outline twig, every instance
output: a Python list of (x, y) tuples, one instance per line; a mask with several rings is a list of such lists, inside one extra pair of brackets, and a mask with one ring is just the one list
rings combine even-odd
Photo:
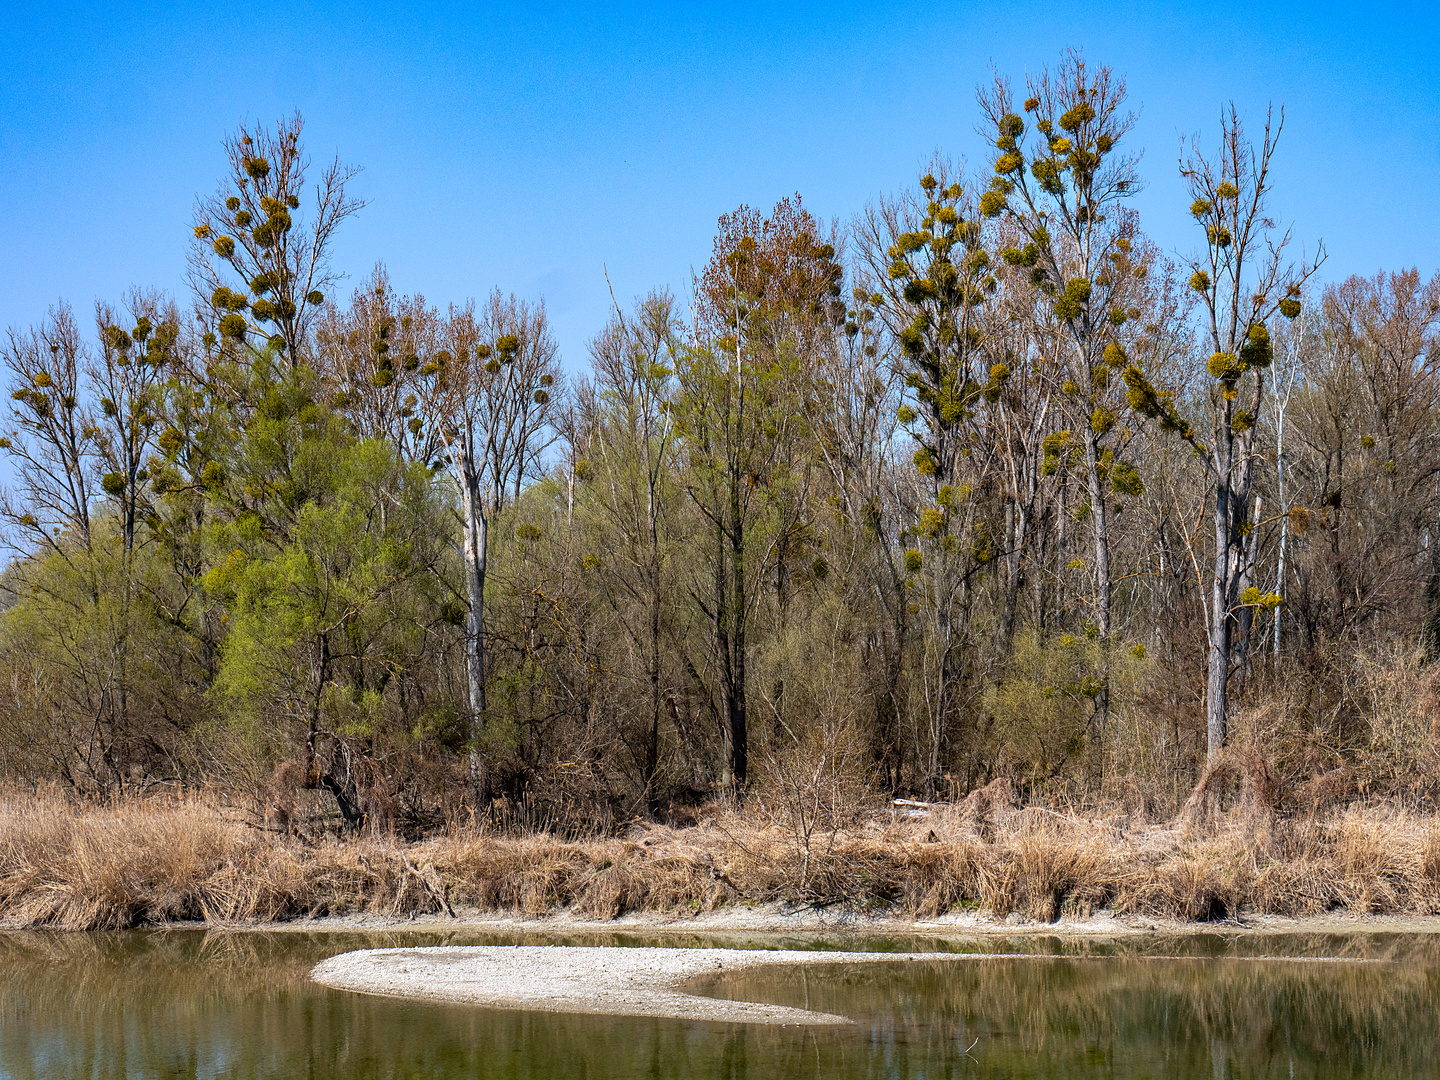
[(447, 915), (452, 918), (457, 917), (445, 894), (443, 883), (433, 884), (426, 875), (417, 869), (410, 861), (405, 853), (401, 851), (401, 858), (405, 869), (419, 880), (422, 886), (429, 895), (438, 902)]

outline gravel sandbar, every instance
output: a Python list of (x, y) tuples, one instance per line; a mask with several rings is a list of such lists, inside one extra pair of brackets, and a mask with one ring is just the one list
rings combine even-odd
[(846, 1017), (768, 1004), (722, 1000), (691, 995), (676, 986), (690, 978), (764, 964), (823, 964), (966, 958), (964, 954), (916, 954), (766, 950), (544, 946), (459, 946), (360, 950), (333, 956), (313, 968), (312, 979), (330, 987), (365, 993), (482, 1005), (498, 1008), (774, 1024), (828, 1025), (850, 1023)]

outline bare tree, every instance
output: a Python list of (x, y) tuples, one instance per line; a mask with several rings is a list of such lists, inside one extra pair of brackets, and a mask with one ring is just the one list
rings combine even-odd
[(794, 384), (790, 375), (816, 355), (819, 342), (845, 320), (835, 243), (825, 241), (814, 218), (795, 196), (779, 202), (768, 217), (745, 205), (720, 218), (711, 256), (697, 284), (695, 346), (684, 351), (678, 376), (691, 500), (712, 530), (708, 588), (694, 593), (712, 634), (712, 652), (718, 671), (718, 709), (727, 762), (721, 784), (732, 792), (744, 791), (748, 767), (748, 627), (766, 569), (752, 560), (755, 521), (779, 462), (801, 420), (786, 399)]
[(179, 433), (170, 429), (155, 435), (163, 411), (160, 397), (164, 381), (182, 361), (180, 317), (175, 305), (156, 294), (135, 290), (128, 299), (123, 312), (103, 303), (96, 306), (96, 323), (101, 346), (99, 356), (87, 364), (86, 373), (94, 401), (84, 420), (98, 460), (101, 488), (116, 506), (127, 559), (135, 548), (138, 521), (147, 504), (151, 478), (147, 466), (157, 446), (170, 453), (179, 447)]
[(549, 432), (559, 372), (557, 350), (541, 303), (533, 306), (513, 297), (503, 298), (497, 289), (478, 313), (473, 304), (451, 309), (437, 338), (441, 346), (420, 370), (434, 379), (428, 422), (435, 426), (443, 446), (442, 455), (456, 486), (464, 570), (465, 652), (471, 730), (470, 779), (477, 808), (487, 804), (492, 794), (482, 743), (486, 721), (485, 600), (490, 524), (511, 492), (518, 492), (525, 475), (534, 468)]
[(440, 347), (441, 318), (422, 296), (396, 295), (384, 266), (377, 265), (368, 280), (355, 292), (347, 309), (328, 304), (315, 333), (314, 364), (327, 385), (335, 390), (333, 405), (349, 418), (363, 437), (384, 438), (407, 460), (429, 465), (439, 460), (441, 444), (438, 426), (424, 422), (434, 411), (435, 382), (423, 369)]
[(92, 542), (91, 501), (95, 494), (93, 448), (80, 398), (84, 391), (82, 382), (89, 355), (69, 306), (62, 304), (52, 309), (46, 322), (27, 330), (9, 329), (0, 359), (10, 376), (12, 429), (0, 442), (14, 467), (17, 490), (0, 495), (0, 515), (29, 543), (25, 546), (62, 551), (62, 540), (67, 534), (87, 550)]
[(614, 564), (624, 572), (607, 576), (640, 607), (641, 620), (623, 620), (629, 634), (644, 654), (648, 699), (641, 768), (644, 793), (650, 813), (656, 813), (662, 703), (661, 617), (665, 591), (661, 529), (668, 475), (673, 468), (673, 416), (668, 405), (674, 382), (674, 355), (678, 333), (673, 298), (667, 293), (650, 293), (628, 315), (617, 306), (606, 328), (590, 343), (598, 394), (592, 417), (591, 442), (603, 463), (605, 473), (597, 495), (613, 527), (625, 538), (625, 549), (602, 561), (602, 568)]
[(295, 368), (308, 348), (308, 332), (337, 277), (328, 260), (335, 228), (365, 204), (346, 190), (359, 169), (333, 160), (324, 170), (315, 188), (313, 210), (300, 217), (309, 162), (300, 144), (303, 122), (298, 113), (270, 128), (241, 126), (224, 144), (230, 170), (215, 194), (197, 201), (193, 217), (193, 238), (189, 252), (189, 278), (202, 317), (212, 329), (206, 336), (207, 347), (269, 344)]
[[(1083, 451), (1093, 549), (1094, 619), (1102, 638), (1111, 633), (1111, 596), (1113, 579), (1104, 439), (1116, 426), (1116, 404), (1106, 392), (1116, 371), (1127, 362), (1117, 334), (1128, 318), (1127, 261), (1135, 224), (1122, 205), (1138, 188), (1136, 159), (1118, 148), (1136, 121), (1126, 107), (1126, 83), (1105, 65), (1088, 65), (1080, 53), (1070, 50), (1056, 66), (1028, 79), (1024, 104), (1018, 109), (1008, 81), (998, 76), (979, 101), (987, 121), (984, 133), (995, 142), (994, 180), (981, 201), (981, 212), (1010, 223), (1018, 235), (999, 255), (1009, 266), (1026, 269), (1039, 292), (1038, 321), (1053, 326), (1053, 378), (1063, 392), (1054, 399), (1066, 412)], [(1021, 112), (1033, 115), (1031, 139)]]
[(1291, 232), (1279, 233), (1268, 209), (1272, 159), (1284, 120), (1268, 114), (1258, 149), (1247, 138), (1233, 104), (1223, 115), (1219, 155), (1208, 159), (1195, 144), (1180, 166), (1194, 199), (1190, 212), (1206, 233), (1204, 253), (1192, 261), (1191, 285), (1202, 301), (1202, 332), (1211, 349), (1208, 442), (1187, 423), (1179, 424), (1180, 434), (1197, 448), (1212, 482), (1214, 547), (1207, 630), (1209, 653), (1206, 698), (1207, 754), (1212, 763), (1225, 744), (1228, 731), (1228, 692), (1230, 676), (1244, 662), (1253, 615), (1263, 596), (1253, 586), (1257, 555), (1259, 506), (1254, 491), (1257, 425), (1268, 391), (1268, 369), (1274, 356), (1267, 322), (1278, 312), (1294, 319), (1300, 312), (1301, 289), (1323, 258), (1323, 247), (1314, 260), (1292, 265), (1284, 260)]
[(992, 323), (985, 315), (999, 288), (985, 245), (989, 236), (973, 195), (943, 161), (936, 160), (906, 196), (874, 205), (858, 223), (859, 251), (875, 285), (875, 308), (895, 344), (897, 372), (904, 380), (906, 400), (896, 414), (914, 438), (913, 469), (903, 471), (903, 497), (915, 546), (904, 553), (904, 572), (930, 623), (922, 642), (925, 735), (917, 750), (927, 794), (934, 796), (941, 781), (971, 650), (967, 649), (978, 567), (991, 561), (993, 538), (979, 491), (994, 478), (998, 450), (989, 428), (989, 409), (1013, 374), (1001, 351), (996, 353)]

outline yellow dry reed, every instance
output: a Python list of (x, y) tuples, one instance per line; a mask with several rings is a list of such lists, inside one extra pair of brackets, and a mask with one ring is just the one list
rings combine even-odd
[(310, 842), (256, 828), (240, 811), (208, 798), (137, 799), (93, 806), (46, 793), (0, 795), (0, 924), (11, 927), (116, 928), (181, 921), (262, 922), (361, 912), (398, 916), (465, 909), (536, 916), (562, 911), (602, 921), (630, 912), (692, 913), (731, 904), (839, 905), (850, 910), (905, 917), (932, 917), (961, 909), (1047, 921), (1105, 910), (1181, 920), (1210, 920), (1247, 912), (1302, 916), (1329, 912), (1427, 915), (1440, 913), (1440, 820), (1379, 806), (1351, 807), (1323, 817), (1259, 822), (1251, 815), (1209, 822), (1203, 830), (1156, 826), (1127, 829), (1116, 821), (1001, 806), (977, 816), (955, 807), (912, 819), (875, 815), (868, 822), (815, 839), (811, 850), (799, 853), (794, 832), (753, 813), (723, 812), (694, 827), (637, 826), (628, 837), (569, 842), (546, 835), (503, 835), (470, 828), (411, 844), (378, 837)]

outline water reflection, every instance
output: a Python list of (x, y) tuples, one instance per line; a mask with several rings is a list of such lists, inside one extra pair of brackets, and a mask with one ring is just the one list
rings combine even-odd
[(969, 1058), (986, 1075), (1025, 1077), (1120, 1076), (1351, 1077), (1435, 1076), (1437, 967), (1423, 962), (1317, 963), (1239, 959), (985, 959), (961, 964), (925, 963), (740, 972), (695, 983), (695, 989), (717, 996), (771, 1001), (856, 1017), (886, 1076), (928, 1075), (932, 1064)]
[[(0, 1077), (348, 1078), (681, 1078), (1122, 1077), (1426, 1077), (1439, 1075), (1435, 1028), (1440, 949), (1430, 937), (1363, 935), (1318, 939), (1208, 936), (1099, 944), (1023, 937), (1005, 943), (897, 938), (860, 940), (838, 934), (804, 940), (763, 936), (403, 934), (212, 933), (187, 931), (119, 934), (0, 934)], [(661, 1020), (489, 1011), (368, 998), (315, 986), (305, 975), (320, 958), (361, 946), (548, 942), (572, 944), (660, 944), (1029, 952), (1033, 957), (747, 970), (694, 984), (705, 993), (841, 1013), (858, 1021), (845, 1029), (785, 1029)], [(1345, 955), (1360, 964), (1256, 960), (1254, 956)]]

